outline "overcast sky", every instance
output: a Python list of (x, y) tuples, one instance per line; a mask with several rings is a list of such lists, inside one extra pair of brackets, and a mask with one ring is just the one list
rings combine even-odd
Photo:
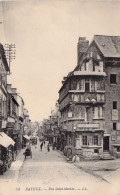
[(11, 65), (11, 75), (8, 79), (9, 83), (12, 83), (12, 86), (17, 88), (17, 90), (23, 98), (25, 102), (25, 106), (28, 110), (32, 121), (39, 121), (49, 116), (52, 108), (54, 108), (55, 103), (58, 98), (58, 92), (61, 86), (62, 77), (68, 74), (77, 64), (77, 43), (79, 36), (85, 36), (89, 40), (91, 40), (95, 34), (114, 35), (120, 35), (120, 2), (101, 1), (77, 1), (73, 0), (69, 1), (68, 0), (64, 1), (37, 1), (29, 1), (5, 2), (0, 4), (4, 11), (2, 16), (1, 14), (1, 20), (3, 20), (3, 24), (1, 24), (0, 31), (4, 30), (6, 43), (16, 43), (16, 58)]

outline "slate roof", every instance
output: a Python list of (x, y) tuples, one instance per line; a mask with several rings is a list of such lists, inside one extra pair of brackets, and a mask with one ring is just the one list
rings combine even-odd
[(95, 35), (93, 41), (95, 41), (95, 42), (100, 50), (104, 56), (105, 57), (111, 57), (115, 58), (120, 57), (120, 36), (111, 36), (99, 35)]

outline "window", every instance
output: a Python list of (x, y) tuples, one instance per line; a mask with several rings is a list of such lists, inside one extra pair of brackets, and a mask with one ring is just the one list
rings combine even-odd
[(85, 116), (85, 121), (89, 121), (90, 116), (89, 118), (89, 112), (90, 108), (88, 107), (86, 107)]
[(76, 82), (75, 80), (71, 82), (71, 90), (76, 90), (77, 86), (77, 80)]
[(98, 136), (96, 134), (94, 137), (94, 145), (98, 145)]
[(93, 80), (91, 80), (91, 92), (95, 91), (95, 81)]
[(110, 83), (112, 84), (116, 84), (117, 82), (117, 78), (116, 80), (117, 77), (116, 76), (118, 75), (114, 74), (110, 74)]
[(97, 107), (93, 107), (93, 112), (94, 118), (97, 118), (95, 119), (103, 117), (103, 107), (99, 106)]
[(82, 138), (83, 140), (83, 145), (87, 145), (87, 136), (83, 136)]
[(84, 80), (82, 78), (79, 82), (79, 88), (80, 90), (84, 90)]
[(98, 149), (94, 149), (94, 153), (99, 153), (99, 150)]
[(117, 123), (114, 122), (113, 125), (113, 130), (116, 130), (117, 128)]
[(117, 150), (117, 152), (120, 152), (120, 147), (118, 145)]
[(113, 109), (117, 109), (117, 101), (113, 101)]
[(90, 90), (90, 82), (87, 78), (85, 81), (85, 92), (89, 92)]

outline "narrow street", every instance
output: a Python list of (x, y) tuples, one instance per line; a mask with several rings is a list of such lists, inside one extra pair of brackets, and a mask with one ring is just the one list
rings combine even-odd
[[(61, 153), (57, 151), (53, 151), (51, 147), (49, 153), (47, 150), (47, 142), (43, 148), (41, 152), (40, 147), (40, 143), (38, 142), (37, 146), (31, 146), (32, 150), (32, 158), (28, 157), (25, 160), (23, 153), (25, 149), (20, 152), (16, 161), (12, 163), (11, 168), (2, 176), (0, 176), (0, 186), (3, 191), (8, 190), (6, 189), (2, 189), (2, 184), (7, 184), (8, 187), (9, 185), (9, 189), (13, 190), (13, 194), (15, 194), (20, 191), (25, 191), (30, 193), (30, 188), (36, 188), (36, 194), (39, 189), (43, 191), (48, 190), (52, 193), (55, 189), (58, 192), (71, 190), (68, 192), (75, 190), (77, 190), (77, 192), (82, 191), (80, 190), (85, 191), (86, 194), (89, 189), (89, 191), (94, 189), (94, 185), (99, 186), (100, 188), (100, 184), (105, 184), (109, 187), (109, 184), (103, 180), (100, 179), (95, 176), (80, 169), (73, 164), (71, 163), (66, 162), (65, 158), (64, 157)], [(9, 194), (8, 191), (7, 194)], [(11, 195), (11, 190), (10, 193)]]
[(43, 147), (42, 151), (40, 151), (39, 144), (36, 146), (32, 146), (32, 158), (28, 157), (24, 161), (20, 169), (18, 177), (18, 183), (25, 183), (30, 185), (33, 184), (33, 183), (43, 187), (43, 186), (62, 187), (73, 187), (83, 185), (81, 184), (87, 185), (89, 181), (95, 182), (99, 182), (100, 180), (94, 177), (89, 175), (83, 171), (77, 168), (72, 164), (71, 163), (67, 163), (63, 156), (57, 151), (53, 151), (51, 147), (50, 152), (47, 151), (47, 144)]

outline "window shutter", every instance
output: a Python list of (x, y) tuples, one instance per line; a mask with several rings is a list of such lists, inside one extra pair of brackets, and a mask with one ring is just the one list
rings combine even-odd
[(91, 92), (95, 91), (95, 81), (93, 80), (91, 80)]
[(79, 88), (80, 90), (84, 90), (84, 80), (82, 78), (79, 82)]
[(98, 118), (98, 107), (94, 107), (94, 118)]

